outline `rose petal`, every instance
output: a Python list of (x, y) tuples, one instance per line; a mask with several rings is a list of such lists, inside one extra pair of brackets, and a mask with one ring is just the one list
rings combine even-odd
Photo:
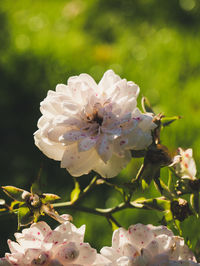
[(76, 176), (78, 176), (89, 173), (94, 167), (97, 163), (99, 159), (97, 153), (94, 148), (84, 152), (80, 152), (79, 153), (78, 148), (76, 143), (66, 147), (61, 163), (61, 167), (63, 168), (67, 168), (71, 175)]
[(93, 170), (100, 174), (102, 177), (109, 178), (116, 176), (122, 169), (126, 167), (126, 165), (130, 162), (131, 158), (131, 155), (129, 151), (125, 151), (124, 156), (123, 158), (119, 158), (119, 157), (113, 154), (110, 160), (105, 163), (101, 160), (98, 160), (96, 165), (93, 168)]

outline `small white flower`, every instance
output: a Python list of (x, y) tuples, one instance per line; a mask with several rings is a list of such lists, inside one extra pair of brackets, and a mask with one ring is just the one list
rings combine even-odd
[(85, 231), (85, 227), (84, 225), (77, 229), (74, 225), (67, 221), (53, 230), (44, 222), (39, 222), (32, 225), (27, 229), (22, 230), (22, 233), (16, 233), (15, 235), (17, 242), (12, 241), (8, 239), (8, 243), (11, 253), (6, 253), (4, 258), (0, 260), (0, 265), (15, 265), (24, 266), (29, 265), (31, 266), (36, 265), (51, 266), (80, 265), (86, 266), (93, 265), (104, 265), (108, 260), (99, 254), (98, 255), (96, 250), (90, 247), (89, 243), (84, 243), (83, 240)]
[(177, 174), (183, 178), (197, 179), (196, 178), (196, 167), (195, 162), (193, 158), (193, 153), (191, 148), (184, 151), (182, 148), (178, 148), (178, 155), (174, 157), (173, 164), (172, 164), (174, 167)]
[(127, 164), (131, 160), (131, 155), (129, 149), (139, 150), (144, 149), (151, 144), (152, 140), (151, 132), (156, 126), (152, 121), (152, 114), (142, 114), (137, 107), (137, 97), (139, 93), (139, 87), (133, 82), (122, 79), (111, 70), (108, 70), (104, 75), (98, 85), (89, 75), (85, 74), (68, 78), (68, 85), (58, 84), (55, 91), (49, 91), (46, 98), (41, 103), (41, 109), (42, 116), (38, 122), (38, 130), (34, 133), (35, 143), (42, 152), (50, 158), (61, 161), (61, 167), (66, 169), (74, 176), (78, 176), (89, 173), (92, 169), (104, 177), (112, 177), (117, 175)]
[(129, 229), (127, 230), (120, 228), (113, 233), (112, 243), (112, 247), (105, 247), (101, 249), (101, 254), (110, 260), (110, 264), (106, 265), (119, 266), (160, 266), (191, 265), (198, 265), (195, 258), (193, 254), (185, 244), (183, 239), (179, 237), (173, 235), (173, 232), (164, 226), (157, 226), (149, 225), (137, 224), (129, 227)]

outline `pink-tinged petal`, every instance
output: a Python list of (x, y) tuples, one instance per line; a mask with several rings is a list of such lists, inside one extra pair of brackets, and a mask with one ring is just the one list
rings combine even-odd
[(158, 243), (155, 239), (151, 241), (146, 247), (146, 249), (150, 252), (152, 256), (156, 256), (159, 252), (159, 244)]
[(87, 85), (95, 90), (99, 89), (98, 88), (97, 84), (91, 76), (87, 74), (83, 73), (84, 74), (80, 74), (79, 76), (82, 81), (86, 83), (87, 83)]
[(153, 234), (146, 225), (141, 224), (137, 224), (129, 227), (128, 231), (131, 243), (139, 249), (146, 247), (153, 239)]
[(22, 253), (15, 253), (11, 254), (7, 253), (5, 255), (6, 260), (12, 265), (20, 266), (24, 265), (23, 266), (25, 265), (22, 263), (24, 256), (24, 254)]
[(126, 148), (136, 150), (142, 150), (148, 147), (152, 142), (152, 137), (151, 132), (145, 132), (141, 130), (141, 129), (137, 127), (138, 128), (136, 128), (130, 132), (131, 133), (127, 135), (128, 142)]
[(106, 163), (105, 164), (102, 160), (98, 160), (96, 165), (92, 169), (101, 175), (102, 177), (109, 178), (116, 176), (120, 173), (123, 168), (125, 168), (130, 161), (132, 157), (129, 151), (125, 151), (124, 156), (125, 157), (120, 158), (117, 156), (113, 154), (110, 160)]
[(47, 117), (49, 117), (50, 118), (56, 116), (54, 115), (58, 115), (63, 112), (62, 108), (60, 104), (60, 103), (53, 99), (49, 100), (50, 99), (46, 98), (40, 103), (40, 109), (41, 113)]
[(83, 106), (88, 102), (88, 97), (91, 97), (92, 93), (96, 92), (95, 91), (95, 89), (90, 87), (87, 82), (84, 82), (79, 75), (74, 77), (70, 77), (68, 80), (68, 84), (71, 91), (72, 97), (78, 103)]
[(52, 231), (50, 227), (46, 222), (40, 221), (40, 222), (32, 224), (30, 228), (28, 229), (24, 229), (23, 228), (22, 233), (25, 238), (26, 235), (30, 235), (30, 234), (42, 240), (47, 235)]
[(89, 150), (96, 145), (97, 141), (97, 138), (95, 137), (87, 137), (81, 140), (80, 141), (78, 145), (79, 150), (80, 152)]
[(147, 266), (144, 264), (134, 264), (133, 258), (125, 257), (127, 256), (124, 256), (120, 257), (118, 260), (117, 258), (116, 265), (119, 266), (145, 266), (143, 265)]
[(104, 162), (105, 163), (107, 163), (108, 159), (109, 161), (112, 155), (112, 144), (110, 143), (109, 142), (108, 138), (106, 134), (103, 135), (98, 138), (97, 149), (97, 151), (99, 155)]
[(56, 245), (58, 245), (63, 242), (64, 236), (59, 232), (54, 230), (50, 232), (45, 236), (45, 237), (43, 242), (47, 244), (49, 244), (47, 243), (51, 244), (51, 246)]
[(119, 251), (116, 251), (118, 250), (111, 247), (103, 247), (100, 251), (101, 254), (108, 259), (108, 260), (113, 261), (117, 260), (121, 255)]
[(63, 126), (56, 126), (58, 127), (53, 127), (48, 130), (47, 132), (47, 136), (50, 140), (55, 142), (59, 142), (60, 135), (61, 137), (67, 130), (67, 128)]
[(162, 253), (170, 252), (172, 250), (169, 248), (172, 248), (174, 244), (174, 240), (172, 239), (173, 238), (167, 235), (158, 235), (156, 238), (157, 243), (158, 241), (159, 247), (159, 252)]
[(113, 151), (116, 155), (120, 157), (124, 157), (124, 154), (126, 146), (128, 143), (128, 139), (126, 138), (120, 138), (122, 137), (118, 138), (113, 142)]
[(83, 121), (80, 120), (79, 117), (73, 116), (67, 117), (69, 116), (60, 115), (58, 116), (56, 116), (53, 121), (52, 124), (55, 126), (73, 127), (79, 128), (83, 125)]
[(62, 159), (65, 149), (66, 148), (62, 145), (58, 144), (54, 142), (50, 142), (48, 139), (41, 136), (41, 131), (39, 130), (34, 133), (34, 135), (35, 145), (47, 156), (52, 159), (60, 161)]
[(155, 238), (156, 237), (160, 235), (166, 235), (172, 237), (174, 235), (172, 231), (165, 226), (161, 225), (162, 226), (154, 226), (150, 224), (147, 225), (147, 226), (153, 233)]
[(79, 113), (80, 111), (80, 104), (73, 101), (65, 101), (64, 103), (63, 101), (61, 105), (63, 110), (66, 114), (67, 115), (75, 115)]
[(65, 152), (62, 159), (61, 163), (61, 167), (64, 168), (66, 168), (72, 176), (79, 176), (84, 174), (88, 174), (94, 167), (98, 161), (100, 159), (99, 158), (95, 149), (94, 148), (89, 150), (90, 151), (80, 152), (78, 151), (78, 147), (76, 143), (69, 146), (66, 146)]
[(80, 243), (78, 247), (79, 253), (79, 255), (76, 261), (77, 264), (84, 265), (92, 265), (96, 258), (97, 252), (95, 249), (91, 248), (91, 246), (87, 243)]
[(194, 255), (192, 251), (185, 245), (184, 240), (183, 238), (177, 236), (173, 236), (173, 241), (171, 245), (176, 248), (171, 248), (169, 256), (171, 260), (190, 260), (196, 262), (195, 256)]
[(126, 243), (122, 245), (121, 250), (121, 252), (123, 256), (132, 257), (134, 258), (138, 256), (140, 251), (136, 249), (138, 248), (132, 245), (132, 244), (127, 241)]
[(128, 112), (132, 112), (136, 107), (137, 106), (137, 102), (135, 98), (126, 99), (128, 98), (126, 96), (125, 98), (124, 96), (121, 110), (121, 114), (124, 114)]
[(110, 260), (99, 254), (96, 254), (96, 258), (94, 262), (93, 261), (93, 266), (111, 266), (113, 265)]
[(139, 94), (140, 90), (139, 86), (133, 82), (132, 81), (128, 81), (127, 84), (127, 88), (126, 93), (127, 91), (128, 95), (132, 96), (133, 95), (137, 98)]
[(7, 241), (10, 251), (13, 253), (22, 252), (23, 254), (24, 249), (17, 243), (13, 241), (9, 240)]
[(150, 113), (142, 114), (140, 110), (137, 108), (135, 108), (132, 114), (134, 120), (135, 118), (138, 122), (138, 126), (144, 131), (149, 131), (154, 129), (158, 126), (153, 122), (153, 115)]
[(55, 231), (59, 232), (64, 236), (62, 237), (68, 241), (77, 242), (83, 242), (83, 240), (85, 232), (85, 225), (84, 225), (77, 229), (73, 224), (69, 222), (66, 222), (58, 226), (55, 230)]
[(120, 80), (122, 79), (111, 70), (109, 70), (105, 72), (103, 76), (98, 85), (99, 89), (105, 92), (106, 94), (106, 90), (113, 86), (114, 84)]
[(83, 131), (77, 130), (71, 130), (67, 132), (62, 135), (59, 139), (60, 142), (67, 144), (72, 144), (70, 143), (75, 142), (86, 137), (87, 137), (86, 133), (81, 132)]
[(128, 231), (123, 228), (118, 228), (120, 229), (115, 230), (113, 234), (112, 241), (112, 248), (114, 248), (117, 252), (121, 254), (122, 248), (126, 243), (130, 243), (130, 239), (129, 236)]
[(142, 248), (141, 251), (141, 256), (139, 256), (136, 258), (136, 262), (138, 258), (141, 258), (145, 266), (147, 263), (147, 266), (152, 259), (152, 254), (149, 252), (150, 251), (145, 248)]
[(67, 86), (64, 84), (58, 84), (56, 87), (56, 92), (61, 93), (65, 93), (63, 94), (69, 93), (68, 86)]
[(44, 222), (39, 222), (36, 224), (32, 224), (30, 228), (22, 230), (22, 233), (15, 233), (15, 237), (18, 243), (24, 247), (27, 245), (31, 245), (31, 241), (34, 245), (34, 248), (39, 243), (40, 246), (41, 244), (41, 240), (42, 242), (46, 235), (48, 235), (51, 230), (49, 226)]
[(49, 123), (49, 121), (45, 116), (41, 116), (38, 121), (37, 126), (38, 128), (42, 128), (43, 127), (48, 123)]

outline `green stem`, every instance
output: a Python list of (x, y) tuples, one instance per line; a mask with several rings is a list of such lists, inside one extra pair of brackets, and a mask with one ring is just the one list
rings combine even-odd
[(136, 181), (140, 181), (139, 180), (141, 177), (143, 173), (145, 168), (145, 164), (142, 164), (136, 176), (136, 178), (134, 178), (131, 180), (131, 184), (132, 183)]
[(80, 193), (78, 198), (72, 203), (70, 202), (66, 202), (67, 205), (71, 205), (69, 204), (74, 205), (79, 203), (77, 202), (80, 202), (92, 189), (96, 186), (96, 182), (98, 178), (96, 175), (91, 181), (87, 187)]
[(111, 221), (118, 227), (122, 227), (115, 218), (111, 215), (110, 215), (107, 217), (108, 221), (111, 225), (112, 227), (112, 223), (109, 221)]
[(80, 211), (97, 215), (107, 217), (107, 216), (117, 212), (128, 208), (141, 209), (149, 209), (145, 206), (141, 207), (142, 206), (138, 207), (134, 202), (123, 202), (116, 206), (112, 208), (103, 209), (99, 208), (95, 208), (93, 209), (88, 207), (75, 205), (70, 203), (71, 202), (61, 202), (63, 203), (58, 203), (52, 204), (54, 208), (62, 208), (76, 210)]

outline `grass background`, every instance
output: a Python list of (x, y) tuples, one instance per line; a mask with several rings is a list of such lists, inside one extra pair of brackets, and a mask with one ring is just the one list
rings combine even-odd
[[(181, 115), (183, 119), (175, 123), (164, 131), (162, 135), (162, 142), (173, 151), (180, 146), (184, 148), (192, 147), (197, 165), (200, 159), (200, 32), (200, 0), (192, 0), (77, 0), (67, 1), (59, 0), (55, 1), (23, 0), (15, 1), (5, 0), (0, 2), (0, 86), (1, 140), (0, 156), (1, 166), (1, 185), (14, 185), (28, 190), (42, 166), (42, 179), (44, 192), (58, 193), (67, 201), (74, 182), (64, 169), (60, 169), (59, 163), (45, 157), (34, 145), (33, 134), (37, 129), (37, 121), (40, 116), (39, 103), (45, 97), (48, 90), (55, 88), (56, 84), (67, 82), (68, 77), (82, 73), (89, 73), (98, 82), (106, 70), (111, 68), (122, 77), (135, 81), (141, 87), (140, 100), (142, 95), (147, 96), (157, 113), (161, 112), (167, 115)], [(78, 226), (84, 223), (87, 225), (86, 238), (94, 247), (99, 248), (104, 245), (110, 245), (111, 239), (111, 229), (103, 218), (76, 212), (70, 212), (74, 217), (74, 223)], [(118, 203), (121, 199), (103, 185), (87, 198), (84, 205), (103, 207), (109, 207)], [(141, 211), (122, 211), (117, 216), (124, 226), (138, 222), (159, 224), (160, 214)], [(17, 217), (3, 216), (0, 221), (0, 247), (1, 257), (8, 249), (5, 239), (12, 238), (17, 226)], [(184, 236), (190, 240), (198, 238), (199, 224), (198, 219), (191, 218), (185, 220), (182, 224)], [(80, 177), (80, 183), (85, 186), (93, 174), (88, 177)], [(134, 174), (139, 166), (140, 161), (136, 160), (131, 167)], [(153, 186), (146, 196), (155, 192)], [(123, 178), (130, 178), (127, 171)]]

